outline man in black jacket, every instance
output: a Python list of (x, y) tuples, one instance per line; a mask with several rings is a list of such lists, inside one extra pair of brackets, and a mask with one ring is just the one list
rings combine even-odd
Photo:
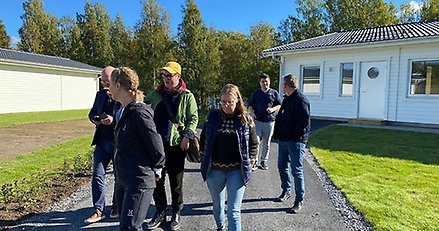
[(290, 74), (283, 77), (283, 88), (285, 96), (275, 123), (274, 138), (279, 140), (278, 166), (281, 182), (282, 193), (277, 200), (283, 202), (290, 198), (291, 194), (291, 178), (288, 167), (288, 162), (290, 162), (292, 174), (294, 179), (295, 197), (295, 202), (290, 212), (296, 213), (302, 208), (305, 191), (303, 169), (303, 159), (310, 130), (310, 104), (306, 96), (299, 91), (298, 86), (298, 80), (296, 76)]
[[(89, 119), (96, 127), (92, 145), (96, 145), (93, 155), (92, 195), (92, 200), (94, 208), (94, 213), (83, 222), (88, 223), (93, 223), (101, 220), (105, 218), (104, 212), (105, 204), (105, 184), (104, 179), (106, 171), (105, 171), (110, 161), (113, 160), (114, 150), (114, 134), (115, 120), (113, 116), (116, 111), (121, 105), (110, 97), (109, 89), (111, 72), (115, 69), (109, 65), (102, 70), (100, 79), (103, 89), (97, 92), (93, 106), (89, 113)], [(114, 196), (113, 197), (113, 204), (109, 217), (114, 218), (118, 217), (118, 209), (117, 209)]]

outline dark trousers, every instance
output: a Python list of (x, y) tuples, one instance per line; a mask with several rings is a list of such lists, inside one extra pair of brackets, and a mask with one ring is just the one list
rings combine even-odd
[(156, 185), (153, 196), (155, 202), (156, 208), (156, 213), (160, 213), (166, 210), (167, 203), (167, 199), (165, 187), (166, 172), (169, 177), (170, 188), (171, 190), (172, 205), (173, 213), (179, 213), (183, 206), (183, 177), (186, 152), (181, 150), (180, 146), (173, 146), (165, 145), (164, 148), (166, 160), (165, 162), (165, 166), (162, 171), (162, 176)]
[(119, 219), (120, 217), (120, 222), (119, 226), (120, 230), (142, 230), (142, 224), (145, 218), (145, 215), (147, 212), (152, 199), (153, 189), (151, 188), (144, 188), (134, 187), (131, 185), (130, 187), (122, 186), (123, 190), (118, 191), (117, 197), (117, 204), (121, 205)]

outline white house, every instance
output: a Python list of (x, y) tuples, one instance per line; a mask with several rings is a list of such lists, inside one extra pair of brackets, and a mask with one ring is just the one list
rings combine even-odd
[(426, 126), (439, 126), (439, 20), (434, 21), (402, 24), (337, 32), (264, 50), (262, 55), (279, 60), (281, 77), (290, 73), (294, 74), (300, 79), (300, 88), (310, 100), (311, 106), (311, 114), (314, 118), (343, 119), (366, 119)]
[(7, 113), (45, 111), (83, 109), (91, 108), (97, 91), (99, 87), (99, 80), (96, 78), (102, 69), (96, 67), (64, 58), (36, 54), (0, 48), (0, 114)]

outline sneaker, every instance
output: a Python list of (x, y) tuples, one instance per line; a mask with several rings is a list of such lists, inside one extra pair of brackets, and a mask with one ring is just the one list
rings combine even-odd
[(303, 205), (303, 201), (299, 201), (301, 202), (295, 202), (294, 205), (291, 210), (292, 213), (298, 213), (298, 211), (300, 211), (302, 209)]
[(105, 218), (105, 216), (102, 211), (96, 210), (95, 211), (91, 216), (84, 220), (84, 223), (89, 224), (97, 222)]
[(172, 231), (177, 230), (180, 228), (180, 217), (179, 213), (175, 213), (172, 215), (171, 222), (171, 229)]
[(266, 161), (261, 161), (261, 163), (259, 167), (260, 169), (264, 170), (268, 170), (268, 165), (267, 167)]
[(283, 202), (287, 200), (291, 197), (291, 192), (289, 191), (284, 190), (281, 194), (277, 199), (278, 202)]
[(166, 222), (166, 216), (164, 211), (160, 213), (156, 213), (154, 217), (148, 224), (147, 228), (151, 230), (152, 229), (158, 228), (162, 223)]
[(252, 171), (256, 171), (258, 168), (257, 161), (255, 161), (254, 165), (251, 167)]
[(119, 217), (119, 215), (117, 205), (113, 204), (111, 208), (110, 214), (110, 218), (114, 219)]

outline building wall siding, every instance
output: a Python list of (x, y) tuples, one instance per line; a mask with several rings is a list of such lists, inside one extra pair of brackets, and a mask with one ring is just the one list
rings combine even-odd
[(46, 70), (39, 68), (23, 67), (11, 66), (0, 64), (0, 76), (1, 80), (0, 87), (0, 113), (34, 112), (39, 111), (69, 110), (72, 109), (86, 109), (92, 106), (96, 90), (97, 82), (96, 84), (95, 74), (71, 73), (64, 71)]
[[(439, 124), (439, 95), (427, 97), (423, 96), (417, 97), (409, 97), (407, 93), (409, 84), (410, 59), (423, 59), (428, 58), (439, 59), (439, 43), (433, 44), (380, 47), (356, 48), (334, 51), (306, 52), (298, 54), (285, 54), (281, 69), (283, 75), (292, 73), (298, 76), (301, 82), (301, 66), (306, 65), (320, 65), (321, 71), (320, 82), (322, 86), (321, 91), (319, 96), (313, 95), (306, 95), (311, 103), (311, 112), (312, 116), (343, 118), (358, 118), (358, 108), (360, 85), (359, 72), (361, 62), (384, 61), (387, 63), (386, 99), (385, 119), (390, 121), (426, 123)], [(353, 95), (349, 97), (339, 95), (340, 81), (340, 65), (347, 62), (354, 63)]]

